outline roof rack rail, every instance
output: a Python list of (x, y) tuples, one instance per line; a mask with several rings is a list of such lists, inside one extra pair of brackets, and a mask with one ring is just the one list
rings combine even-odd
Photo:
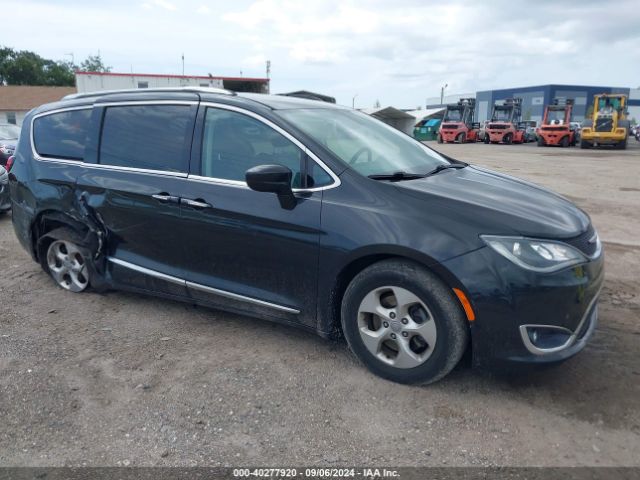
[(93, 97), (97, 97), (115, 94), (134, 93), (163, 92), (183, 92), (206, 93), (229, 95), (237, 95), (236, 92), (222, 88), (210, 87), (188, 86), (182, 87), (169, 87), (147, 88), (120, 89), (116, 90), (108, 90), (71, 94), (62, 98), (66, 100)]

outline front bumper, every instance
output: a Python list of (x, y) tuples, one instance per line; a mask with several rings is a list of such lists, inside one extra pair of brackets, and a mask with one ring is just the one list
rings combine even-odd
[[(549, 274), (542, 274), (529, 271), (517, 266), (488, 247), (485, 247), (442, 263), (460, 281), (472, 303), (477, 319), (470, 323), (474, 364), (481, 367), (523, 363), (544, 364), (560, 362), (578, 353), (586, 344), (594, 332), (597, 321), (597, 302), (604, 278), (604, 253), (585, 263)], [(562, 340), (549, 345), (533, 344), (530, 334), (536, 328), (566, 332)]]
[(584, 128), (581, 133), (581, 139), (585, 141), (594, 142), (600, 144), (606, 144), (622, 142), (627, 138), (627, 134), (626, 130), (622, 129), (617, 129), (613, 132), (598, 132), (592, 129)]

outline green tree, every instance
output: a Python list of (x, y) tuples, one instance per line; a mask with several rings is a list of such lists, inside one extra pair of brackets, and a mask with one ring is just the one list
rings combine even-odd
[(55, 61), (43, 58), (34, 52), (26, 51), (18, 51), (8, 47), (0, 47), (0, 83), (11, 85), (37, 85), (70, 86), (74, 86), (74, 66), (67, 62)]
[(111, 72), (111, 67), (104, 64), (101, 57), (99, 53), (96, 55), (89, 55), (80, 65), (80, 70), (88, 72)]

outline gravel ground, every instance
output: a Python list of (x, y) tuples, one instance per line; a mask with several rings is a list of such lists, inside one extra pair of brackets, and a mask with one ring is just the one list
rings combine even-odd
[(640, 465), (640, 374), (639, 279), (640, 259), (640, 145), (632, 140), (628, 151), (539, 148), (535, 146), (432, 145), (458, 158), (519, 176), (557, 190), (590, 212), (606, 246), (607, 278), (600, 305), (600, 324), (593, 340), (583, 353), (554, 369), (508, 377), (479, 372), (462, 365), (442, 382), (426, 387), (400, 386), (375, 377), (355, 362), (343, 342), (332, 343), (292, 328), (184, 304), (118, 292), (74, 294), (58, 289), (17, 244), (8, 214), (0, 219), (0, 466), (228, 465), (472, 465)]

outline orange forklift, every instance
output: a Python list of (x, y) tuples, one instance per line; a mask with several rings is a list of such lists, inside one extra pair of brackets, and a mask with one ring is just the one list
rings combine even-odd
[(484, 139), (484, 143), (500, 143), (504, 144), (519, 143), (524, 143), (525, 137), (525, 131), (519, 124), (521, 118), (522, 102), (522, 98), (510, 98), (501, 102), (497, 101), (494, 103), (491, 120), (486, 127)]
[(475, 98), (460, 99), (456, 104), (447, 105), (443, 120), (439, 130), (437, 139), (438, 143), (452, 143), (456, 142), (460, 143), (475, 142), (478, 140), (480, 125), (479, 123), (473, 123), (475, 107)]
[(569, 146), (575, 146), (577, 140), (578, 134), (571, 124), (573, 104), (573, 99), (566, 99), (564, 102), (556, 98), (551, 105), (546, 105), (541, 125), (537, 131), (538, 141), (538, 146), (560, 146), (565, 148)]

